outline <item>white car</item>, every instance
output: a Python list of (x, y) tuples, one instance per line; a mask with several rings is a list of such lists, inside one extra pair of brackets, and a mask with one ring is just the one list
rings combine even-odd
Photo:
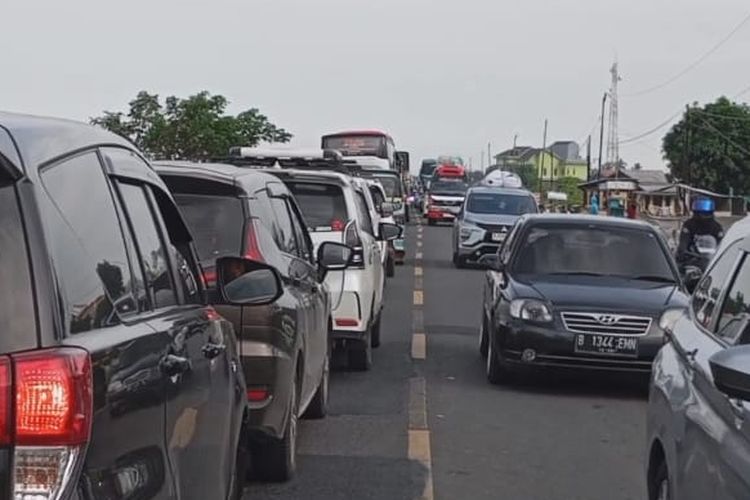
[(342, 242), (354, 249), (354, 255), (350, 267), (343, 271), (329, 272), (325, 280), (332, 296), (333, 340), (336, 346), (346, 349), (350, 368), (363, 371), (369, 370), (372, 364), (372, 349), (380, 344), (380, 329), (384, 284), (381, 242), (393, 240), (401, 235), (401, 228), (394, 224), (380, 222), (366, 180), (330, 170), (292, 169), (269, 169), (268, 172), (277, 176), (286, 184), (297, 200), (310, 231), (311, 237), (316, 247), (326, 241)]
[[(387, 201), (387, 194), (383, 186), (380, 181), (373, 179), (367, 179), (367, 183), (373, 203), (374, 214), (378, 218), (380, 222), (396, 223), (393, 213), (393, 204)], [(393, 249), (393, 245), (387, 241), (381, 241), (380, 244), (382, 253), (381, 258), (385, 271), (387, 277), (393, 277), (395, 274), (395, 253)]]

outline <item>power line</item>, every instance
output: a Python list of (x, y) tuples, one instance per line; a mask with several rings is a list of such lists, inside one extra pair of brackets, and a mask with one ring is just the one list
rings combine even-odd
[(690, 113), (697, 113), (701, 115), (708, 116), (716, 118), (729, 120), (734, 121), (750, 121), (750, 116), (735, 116), (709, 112), (698, 109), (693, 109)]
[(652, 135), (667, 126), (676, 118), (682, 114), (682, 108), (674, 114), (658, 125), (636, 136), (632, 137), (619, 141), (619, 144), (623, 145), (632, 143)]
[(750, 155), (750, 151), (749, 151), (735, 142), (715, 127), (707, 120), (699, 115), (698, 116), (702, 122), (712, 131), (717, 135), (721, 137), (729, 144), (730, 144), (740, 151), (746, 153), (744, 154)]
[[(726, 43), (750, 21), (750, 13), (743, 18), (741, 22), (737, 25), (723, 38), (709, 50), (684, 69), (669, 79), (657, 85), (632, 93), (624, 94), (625, 97), (635, 97), (644, 95), (661, 89), (676, 81), (694, 69), (707, 59)], [(745, 92), (750, 91), (749, 87)]]

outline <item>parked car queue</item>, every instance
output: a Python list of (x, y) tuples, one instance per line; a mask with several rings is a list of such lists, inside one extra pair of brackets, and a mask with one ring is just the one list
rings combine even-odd
[(98, 128), (69, 121), (0, 113), (0, 301), (0, 465), (0, 497), (57, 499), (112, 498), (239, 499), (250, 462), (261, 479), (282, 480), (294, 474), (297, 421), (300, 417), (322, 418), (326, 414), (331, 349), (347, 349), (351, 367), (366, 371), (372, 364), (372, 348), (378, 345), (383, 293), (382, 243), (401, 237), (401, 227), (381, 220), (366, 181), (342, 173), (287, 169), (247, 169), (247, 158), (232, 165), (149, 164), (129, 142)]

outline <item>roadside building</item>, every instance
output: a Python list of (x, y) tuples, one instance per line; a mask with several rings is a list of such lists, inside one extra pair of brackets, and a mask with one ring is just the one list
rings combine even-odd
[(557, 181), (565, 177), (572, 177), (585, 182), (588, 178), (588, 167), (585, 159), (580, 158), (578, 145), (572, 141), (559, 141), (544, 149), (527, 146), (520, 146), (502, 152), (494, 157), (496, 166), (504, 170), (513, 171), (520, 174), (524, 169), (531, 169), (546, 187), (555, 186)]

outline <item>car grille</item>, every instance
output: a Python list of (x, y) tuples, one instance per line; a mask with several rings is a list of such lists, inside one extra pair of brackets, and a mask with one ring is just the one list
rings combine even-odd
[(510, 234), (511, 226), (506, 225), (484, 224), (477, 224), (477, 226), (485, 230), (486, 232), (484, 237), (484, 241), (488, 243), (493, 243), (498, 245), (502, 242), (492, 240), (492, 235), (495, 233), (501, 233), (505, 232), (506, 237)]
[(430, 204), (434, 206), (447, 207), (459, 207), (462, 205), (463, 201), (458, 200), (452, 201), (454, 200), (436, 200)]
[(563, 312), (561, 316), (566, 329), (571, 332), (580, 333), (619, 335), (643, 335), (647, 333), (651, 325), (652, 319), (648, 317), (623, 315), (604, 313), (591, 313)]

